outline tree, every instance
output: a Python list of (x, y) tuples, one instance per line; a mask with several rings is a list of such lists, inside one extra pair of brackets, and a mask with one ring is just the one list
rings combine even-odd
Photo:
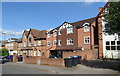
[(104, 19), (102, 19), (106, 22), (105, 27), (105, 32), (109, 34), (116, 34), (114, 33), (120, 34), (120, 1), (118, 2), (109, 2), (108, 5), (107, 10), (107, 14), (105, 10), (103, 13), (103, 15)]
[(0, 49), (0, 56), (5, 56), (9, 55), (8, 49), (4, 48), (2, 49)]

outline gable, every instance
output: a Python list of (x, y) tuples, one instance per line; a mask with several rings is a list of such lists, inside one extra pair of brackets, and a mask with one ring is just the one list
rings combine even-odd
[(66, 28), (72, 27), (73, 25), (66, 22), (62, 24), (59, 28), (59, 30)]

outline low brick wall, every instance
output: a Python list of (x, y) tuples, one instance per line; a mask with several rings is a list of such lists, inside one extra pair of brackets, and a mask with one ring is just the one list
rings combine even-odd
[(95, 55), (93, 51), (92, 50), (88, 50), (86, 51), (74, 52), (64, 52), (63, 54), (63, 58), (69, 57), (72, 56), (77, 56), (75, 55), (79, 56), (82, 56), (83, 61), (84, 59), (89, 60), (94, 59)]
[(59, 66), (64, 67), (65, 66), (64, 63), (64, 59), (57, 59), (45, 58), (41, 58), (41, 63), (42, 65), (46, 65)]
[(84, 60), (83, 59), (82, 64), (86, 66), (98, 68), (111, 69), (120, 71), (120, 61), (114, 60)]
[(24, 57), (24, 62), (27, 63), (36, 64), (40, 64), (41, 62), (41, 56), (33, 56), (29, 57)]

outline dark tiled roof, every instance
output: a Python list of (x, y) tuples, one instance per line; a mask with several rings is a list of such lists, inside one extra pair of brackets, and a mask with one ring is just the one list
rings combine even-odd
[[(71, 24), (77, 28), (82, 27), (82, 25), (86, 22), (90, 23), (90, 24), (96, 20), (96, 17), (92, 17), (94, 18), (90, 18), (85, 20), (78, 21), (73, 23), (69, 23), (70, 25)], [(63, 24), (49, 31), (50, 32), (51, 32), (56, 29), (60, 29), (58, 28), (64, 24), (69, 22), (64, 22)]]
[(16, 38), (9, 38), (12, 40), (19, 40)]
[(31, 32), (34, 38), (46, 38), (46, 33), (47, 31), (46, 30), (42, 30), (42, 31), (34, 29), (30, 29)]
[(20, 38), (20, 40), (19, 38), (17, 42), (20, 43), (22, 42), (22, 38)]
[(84, 20), (72, 23), (69, 24), (71, 24), (78, 28), (80, 27), (84, 27), (82, 25), (86, 22), (91, 24), (92, 23), (96, 20), (96, 17), (92, 17), (94, 18), (91, 18)]
[(51, 34), (53, 30), (54, 32), (55, 29), (59, 29), (64, 23), (68, 23), (69, 22), (64, 22), (63, 24), (49, 31)]

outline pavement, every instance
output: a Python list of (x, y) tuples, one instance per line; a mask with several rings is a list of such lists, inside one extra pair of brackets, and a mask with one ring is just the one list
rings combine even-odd
[(80, 65), (80, 64), (75, 67), (71, 68), (60, 67), (56, 66), (41, 65), (35, 64), (31, 64), (20, 62), (13, 62), (15, 63), (11, 62), (10, 63), (2, 64), (4, 65), (13, 66), (17, 66), (26, 68), (31, 69), (42, 71), (42, 73), (47, 74), (47, 73), (54, 74), (119, 74), (120, 76), (120, 71), (116, 71), (108, 69), (97, 68), (93, 68), (82, 65)]

